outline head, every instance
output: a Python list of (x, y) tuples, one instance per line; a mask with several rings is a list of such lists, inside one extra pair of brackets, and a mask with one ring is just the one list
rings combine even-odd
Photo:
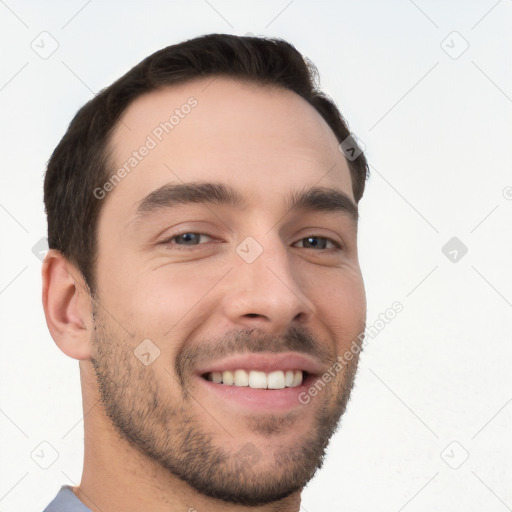
[(148, 57), (80, 109), (49, 161), (44, 185), (50, 251), (43, 269), (45, 313), (52, 335), (65, 352), (81, 361), (82, 376), (100, 397), (106, 418), (131, 448), (201, 494), (229, 502), (252, 505), (276, 501), (302, 489), (322, 463), (326, 446), (346, 408), (357, 367), (358, 351), (349, 361), (343, 357), (363, 331), (366, 311), (363, 283), (357, 256), (357, 205), (362, 196), (368, 169), (364, 155), (348, 160), (339, 147), (351, 134), (335, 104), (318, 89), (316, 69), (283, 40), (213, 34), (165, 48)]

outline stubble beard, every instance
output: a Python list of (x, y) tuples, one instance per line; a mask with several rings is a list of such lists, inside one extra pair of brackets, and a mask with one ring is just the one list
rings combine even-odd
[[(193, 361), (194, 357), (186, 353), (177, 358), (175, 376), (169, 369), (167, 382), (160, 382), (151, 365), (145, 367), (134, 355), (133, 339), (112, 325), (94, 308), (95, 327), (93, 337), (93, 354), (91, 358), (103, 407), (117, 432), (138, 452), (183, 481), (203, 495), (229, 503), (250, 506), (263, 505), (283, 499), (301, 490), (323, 464), (326, 448), (330, 439), (335, 432), (349, 400), (357, 369), (357, 357), (347, 364), (329, 388), (324, 388), (315, 399), (323, 401), (311, 428), (301, 436), (297, 446), (276, 448), (269, 453), (262, 453), (258, 446), (240, 441), (241, 448), (233, 453), (223, 447), (216, 438), (219, 425), (209, 425), (199, 420), (192, 408), (199, 407), (198, 402), (192, 398), (184, 363), (180, 365), (180, 361)], [(288, 428), (293, 429), (293, 416), (272, 416), (264, 417), (247, 417), (246, 424), (248, 430), (261, 436), (262, 442), (282, 434)], [(290, 340), (306, 339), (301, 330), (290, 332)], [(252, 340), (251, 347), (257, 351), (265, 345), (265, 339), (259, 345)], [(174, 403), (169, 391), (180, 387), (180, 394), (174, 393)], [(229, 433), (229, 424), (222, 426)], [(308, 411), (306, 407), (299, 414)]]

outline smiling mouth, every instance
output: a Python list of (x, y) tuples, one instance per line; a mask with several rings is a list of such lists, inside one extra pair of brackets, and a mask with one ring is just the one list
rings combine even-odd
[(239, 387), (247, 387), (255, 389), (265, 389), (274, 390), (297, 387), (301, 386), (303, 382), (307, 378), (309, 374), (302, 370), (280, 370), (269, 372), (254, 370), (237, 369), (233, 371), (213, 372), (209, 372), (200, 376), (204, 379), (217, 384)]

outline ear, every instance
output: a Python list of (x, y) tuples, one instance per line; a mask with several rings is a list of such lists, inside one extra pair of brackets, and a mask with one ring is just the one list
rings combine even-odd
[(43, 306), (47, 324), (50, 332), (57, 346), (69, 357), (80, 360), (90, 359), (91, 355), (90, 344), (93, 323), (92, 318), (91, 300), (88, 287), (80, 271), (58, 251), (50, 249), (45, 257), (42, 268), (42, 279), (43, 283), (42, 298)]

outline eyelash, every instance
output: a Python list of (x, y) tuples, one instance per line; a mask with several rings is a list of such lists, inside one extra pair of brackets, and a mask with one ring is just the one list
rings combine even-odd
[[(178, 248), (178, 250), (194, 250), (195, 248), (205, 244), (198, 244), (189, 246), (180, 244), (172, 243), (175, 239), (179, 237), (187, 234), (191, 234), (203, 236), (206, 236), (210, 238), (215, 238), (205, 233), (186, 231), (181, 233), (176, 234), (171, 237), (166, 239), (161, 242), (162, 245), (172, 245)], [(295, 243), (301, 242), (309, 238), (314, 238), (323, 239), (329, 241), (336, 247), (332, 248), (321, 249), (321, 251), (338, 250), (342, 250), (343, 246), (337, 241), (332, 238), (323, 236), (315, 235), (311, 235), (302, 238)], [(306, 247), (305, 249), (315, 249)]]

